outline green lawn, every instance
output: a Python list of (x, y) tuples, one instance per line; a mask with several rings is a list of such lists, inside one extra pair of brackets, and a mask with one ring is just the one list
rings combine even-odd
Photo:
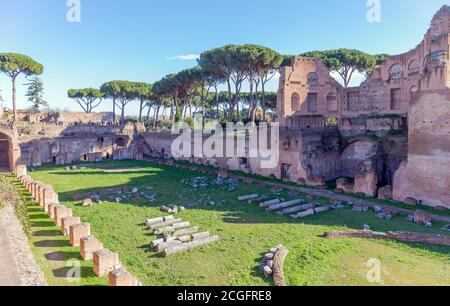
[[(372, 258), (381, 259), (384, 285), (450, 285), (450, 248), (425, 245), (355, 239), (327, 240), (320, 237), (324, 232), (334, 229), (352, 228), (361, 229), (367, 223), (376, 231), (400, 230), (446, 234), (440, 230), (441, 224), (437, 224), (431, 229), (406, 222), (402, 216), (390, 221), (376, 219), (374, 213), (357, 213), (349, 210), (335, 211), (315, 216), (299, 221), (279, 217), (272, 213), (266, 213), (257, 206), (237, 201), (238, 196), (252, 193), (271, 194), (269, 189), (264, 189), (259, 186), (240, 184), (237, 190), (229, 191), (223, 186), (215, 186), (204, 189), (187, 186), (181, 183), (181, 179), (204, 176), (198, 173), (142, 162), (124, 161), (120, 162), (101, 163), (94, 169), (67, 171), (62, 167), (44, 166), (30, 173), (33, 178), (53, 185), (60, 197), (60, 201), (74, 209), (74, 215), (80, 216), (84, 222), (91, 222), (93, 234), (101, 240), (106, 247), (119, 253), (122, 263), (146, 285), (272, 285), (257, 270), (264, 251), (282, 242), (290, 251), (284, 267), (288, 285), (368, 285), (366, 262)], [(142, 224), (149, 218), (163, 216), (158, 207), (163, 205), (178, 204), (193, 207), (177, 215), (192, 224), (221, 237), (221, 241), (205, 248), (167, 258), (162, 257), (149, 249), (149, 242), (154, 239)], [(36, 207), (29, 207), (34, 223), (33, 229), (40, 233), (32, 238), (33, 251), (37, 256), (50, 284), (65, 284), (66, 280), (60, 276), (67, 270), (65, 259), (78, 257), (78, 249), (70, 247), (65, 239), (57, 235), (56, 230)], [(72, 201), (72, 193), (106, 189), (119, 186), (126, 186), (157, 195), (155, 202), (150, 202), (144, 198), (130, 199), (122, 203), (106, 202), (96, 206), (85, 208)], [(107, 280), (94, 278), (91, 271), (92, 263), (83, 263), (81, 285), (103, 285)], [(116, 173), (106, 173), (112, 166), (116, 168), (138, 167), (142, 169)], [(288, 194), (282, 194), (285, 199), (292, 199)], [(155, 190), (145, 189), (151, 187)]]

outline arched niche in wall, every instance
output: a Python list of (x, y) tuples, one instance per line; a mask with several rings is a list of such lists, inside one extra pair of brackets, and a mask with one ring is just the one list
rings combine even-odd
[(293, 93), (291, 97), (291, 109), (293, 112), (297, 112), (300, 111), (300, 95), (297, 93)]
[(408, 68), (408, 75), (415, 75), (419, 74), (420, 70), (420, 65), (419, 61), (415, 60), (412, 60), (409, 65)]
[(431, 72), (435, 69), (442, 67), (446, 64), (447, 60), (447, 52), (444, 50), (438, 50), (427, 55), (424, 60), (424, 72), (427, 73)]
[(1, 133), (0, 134), (0, 168), (5, 169), (10, 168), (10, 154), (11, 140), (9, 136), (5, 134)]
[(118, 138), (115, 142), (115, 144), (119, 147), (125, 147), (126, 145), (125, 139), (123, 138)]
[(375, 157), (375, 152), (377, 152), (377, 147), (376, 143), (370, 140), (366, 139), (355, 139), (355, 140), (346, 145), (341, 155), (342, 171), (344, 177), (354, 177), (359, 174), (367, 162), (368, 163), (373, 162)]
[(331, 92), (326, 95), (327, 111), (334, 112), (338, 111), (337, 95), (333, 92)]
[(403, 67), (402, 65), (397, 63), (392, 66), (389, 71), (389, 80), (392, 81), (401, 80), (403, 77)]
[(414, 87), (413, 85), (410, 89), (411, 101), (412, 99), (414, 95), (414, 94), (418, 92), (418, 87), (414, 85)]
[(319, 84), (319, 77), (317, 73), (313, 72), (312, 72), (307, 75), (307, 84), (311, 86), (318, 86)]

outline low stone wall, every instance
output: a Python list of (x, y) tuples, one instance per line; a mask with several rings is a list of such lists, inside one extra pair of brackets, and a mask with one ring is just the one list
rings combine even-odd
[(419, 243), (437, 245), (450, 246), (450, 236), (435, 235), (431, 234), (426, 234), (407, 232), (389, 232), (385, 233), (379, 232), (367, 231), (361, 230), (363, 231), (334, 231), (325, 233), (324, 237), (329, 239), (338, 238), (357, 238), (380, 239), (395, 240), (397, 241)]
[(140, 285), (139, 280), (126, 270), (119, 261), (119, 254), (111, 252), (103, 247), (103, 244), (91, 235), (90, 224), (82, 222), (79, 217), (74, 217), (70, 208), (59, 204), (59, 197), (51, 185), (46, 185), (39, 181), (35, 181), (27, 175), (26, 165), (18, 165), (15, 170), (16, 175), (31, 194), (33, 199), (41, 206), (42, 210), (48, 213), (49, 217), (53, 219), (55, 225), (61, 227), (61, 235), (68, 237), (72, 246), (80, 247), (80, 255), (85, 260), (93, 260), (93, 271), (98, 277), (108, 276), (110, 286), (136, 286)]

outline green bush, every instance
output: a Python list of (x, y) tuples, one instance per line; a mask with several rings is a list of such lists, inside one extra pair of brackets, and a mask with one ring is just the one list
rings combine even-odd
[(17, 217), (21, 223), (25, 234), (29, 236), (31, 233), (31, 222), (28, 215), (27, 210), (27, 202), (25, 198), (21, 194), (17, 187), (13, 185), (12, 180), (4, 176), (0, 176), (0, 202), (3, 205), (7, 204), (12, 206), (14, 209)]

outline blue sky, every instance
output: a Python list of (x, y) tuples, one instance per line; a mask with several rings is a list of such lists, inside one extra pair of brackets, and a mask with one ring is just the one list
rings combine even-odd
[[(360, 49), (367, 52), (396, 54), (405, 52), (415, 47), (422, 40), (434, 13), (449, 0), (381, 0), (381, 23), (371, 23), (367, 21), (367, 0), (225, 0), (81, 0), (81, 23), (69, 23), (66, 17), (68, 9), (65, 0), (0, 0), (0, 52), (17, 52), (29, 55), (45, 66), (45, 72), (42, 76), (46, 90), (46, 98), (52, 107), (79, 111), (77, 105), (65, 96), (68, 88), (97, 87), (106, 81), (117, 79), (136, 81), (154, 82), (167, 74), (196, 65), (195, 60), (182, 60), (173, 58), (182, 55), (196, 55), (205, 50), (231, 43), (252, 43), (264, 45), (285, 54), (297, 54), (305, 51), (343, 47)], [(11, 86), (7, 77), (0, 74), (0, 87), (6, 106), (10, 106)], [(22, 77), (18, 82), (18, 105), (22, 108), (30, 106), (24, 97), (25, 81)], [(105, 103), (99, 110), (110, 110), (109, 104)], [(137, 107), (131, 106), (127, 113), (134, 113)], [(275, 91), (277, 86), (275, 81), (270, 88)]]

